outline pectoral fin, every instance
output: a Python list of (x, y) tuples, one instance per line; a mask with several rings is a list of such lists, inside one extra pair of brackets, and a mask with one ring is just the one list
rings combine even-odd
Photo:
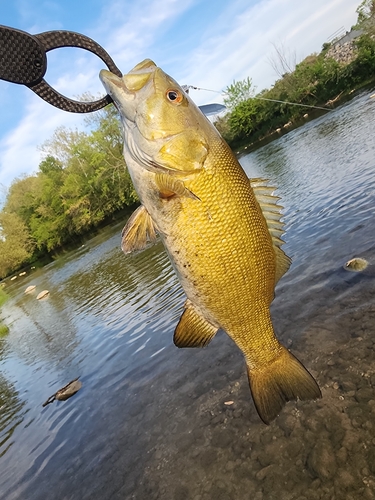
[(156, 242), (156, 230), (153, 222), (149, 214), (142, 204), (130, 217), (122, 232), (121, 247), (124, 253), (131, 253), (132, 251), (141, 250), (145, 248), (148, 242)]
[(275, 285), (291, 266), (291, 260), (280, 247), (285, 243), (280, 237), (285, 233), (283, 229), (284, 223), (280, 220), (282, 216), (280, 212), (283, 207), (278, 204), (279, 197), (274, 195), (273, 192), (276, 189), (267, 185), (267, 180), (256, 178), (258, 179), (250, 179), (250, 183), (253, 189), (256, 198), (262, 211), (266, 221), (268, 229), (272, 239), (275, 254), (276, 264), (276, 268)]
[(191, 192), (191, 191), (186, 188), (184, 182), (168, 174), (162, 173), (158, 173), (155, 177), (155, 181), (159, 191), (161, 199), (169, 199), (175, 196), (188, 197), (194, 199), (200, 199)]
[(210, 342), (215, 335), (218, 329), (211, 324), (195, 309), (193, 304), (188, 299), (185, 303), (185, 309), (175, 330), (174, 335), (174, 343), (178, 348), (187, 347), (204, 347)]

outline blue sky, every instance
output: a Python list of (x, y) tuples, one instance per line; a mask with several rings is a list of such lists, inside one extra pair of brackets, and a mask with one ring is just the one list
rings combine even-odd
[[(251, 77), (258, 90), (270, 87), (278, 77), (270, 63), (275, 53), (273, 44), (282, 44), (289, 53), (295, 54), (298, 62), (311, 53), (320, 51), (323, 43), (337, 30), (343, 27), (347, 30), (356, 22), (356, 10), (360, 0), (242, 0), (47, 0), (13, 0), (2, 6), (0, 23), (35, 34), (40, 32), (60, 29), (80, 32), (94, 39), (104, 47), (124, 74), (144, 58), (150, 58), (180, 83), (221, 91), (235, 80)], [(53, 108), (25, 87), (0, 81), (0, 188), (6, 188), (16, 177), (36, 171), (43, 156), (39, 147), (52, 136), (58, 126), (84, 129), (84, 116), (72, 114)], [(46, 80), (62, 93), (70, 97), (76, 97), (87, 91), (95, 94), (105, 94), (97, 74), (104, 66), (100, 59), (84, 50), (64, 48), (49, 52)], [(191, 96), (199, 104), (222, 101), (221, 95), (203, 91), (192, 91)], [(4, 189), (0, 189), (1, 200)]]

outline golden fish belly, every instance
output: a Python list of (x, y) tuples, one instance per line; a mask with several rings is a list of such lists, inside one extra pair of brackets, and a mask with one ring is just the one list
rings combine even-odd
[[(200, 173), (198, 181), (185, 184), (200, 199), (182, 198), (163, 201), (166, 210), (170, 210), (171, 217), (169, 227), (162, 232), (162, 238), (187, 296), (207, 320), (215, 326), (223, 328), (236, 342), (244, 352), (252, 350), (255, 346), (248, 345), (250, 339), (244, 340), (244, 328), (255, 336), (256, 326), (264, 309), (269, 316), (269, 306), (273, 298), (275, 279), (275, 257), (271, 239), (263, 216), (256, 201), (248, 179), (238, 165), (234, 163), (231, 169), (223, 169), (222, 175), (211, 176), (210, 171)], [(261, 333), (274, 337), (272, 327)]]

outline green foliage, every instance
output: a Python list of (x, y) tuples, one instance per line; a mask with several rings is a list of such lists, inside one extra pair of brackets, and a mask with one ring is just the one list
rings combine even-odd
[(239, 81), (235, 81), (224, 90), (226, 96), (223, 101), (226, 107), (230, 110), (232, 110), (238, 105), (242, 102), (247, 100), (255, 94), (255, 88), (253, 87), (252, 80), (248, 76), (246, 79)]
[(0, 308), (9, 298), (8, 294), (1, 288), (0, 289)]
[[(0, 307), (7, 301), (9, 297), (6, 293), (1, 287), (0, 289)], [(0, 322), (0, 338), (3, 337), (8, 334), (9, 330), (7, 326), (4, 324)]]
[(356, 10), (356, 12), (358, 15), (357, 23), (356, 27), (365, 29), (372, 25), (375, 19), (375, 0), (363, 0)]
[(35, 255), (49, 253), (97, 226), (115, 213), (138, 200), (123, 159), (121, 125), (113, 105), (91, 116), (87, 123), (91, 130), (87, 132), (81, 132), (64, 128), (57, 129), (51, 139), (41, 147), (46, 156), (40, 164), (38, 174), (15, 180), (9, 190), (4, 208), (0, 215), (0, 225), (3, 237), (0, 241), (0, 276), (4, 276), (32, 257), (32, 249)]
[(9, 332), (9, 328), (4, 324), (0, 323), (0, 338), (6, 336)]
[(0, 215), (0, 278), (4, 278), (8, 273), (17, 268), (24, 262), (31, 257), (32, 253), (33, 245), (26, 227), (21, 218), (16, 213), (9, 213), (2, 211)]
[[(350, 64), (342, 64), (331, 58), (327, 58), (325, 49), (321, 54), (312, 54), (298, 64), (293, 72), (286, 74), (274, 84), (270, 90), (266, 90), (251, 98), (237, 103), (230, 114), (225, 117), (225, 123), (218, 123), (218, 128), (224, 137), (232, 147), (237, 147), (251, 137), (253, 141), (261, 138), (291, 122), (299, 121), (305, 113), (311, 113), (308, 108), (288, 104), (288, 102), (315, 106), (327, 105), (338, 96), (348, 94), (353, 88), (375, 79), (375, 38), (369, 34), (364, 34), (356, 42), (357, 52), (356, 57)], [(271, 102), (261, 99), (271, 99), (284, 102)]]

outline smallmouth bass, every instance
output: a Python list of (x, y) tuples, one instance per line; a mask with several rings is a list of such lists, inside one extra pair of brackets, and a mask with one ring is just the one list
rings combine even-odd
[(211, 341), (219, 328), (223, 329), (243, 352), (246, 361), (251, 392), (260, 418), (267, 424), (277, 416), (287, 401), (316, 399), (321, 396), (320, 389), (312, 376), (304, 367), (275, 337), (270, 315), (270, 309), (276, 283), (288, 269), (291, 261), (281, 249), (283, 229), (278, 198), (273, 195), (274, 190), (262, 179), (249, 180), (229, 147), (214, 127), (177, 83), (147, 58), (121, 79), (107, 70), (101, 70), (100, 77), (106, 90), (113, 100), (121, 116), (124, 134), (124, 157), (136, 190), (142, 204), (132, 215), (124, 229), (122, 237), (122, 247), (125, 253), (143, 248), (159, 234), (187, 297), (182, 315), (174, 333), (174, 342), (177, 347), (203, 347)]

